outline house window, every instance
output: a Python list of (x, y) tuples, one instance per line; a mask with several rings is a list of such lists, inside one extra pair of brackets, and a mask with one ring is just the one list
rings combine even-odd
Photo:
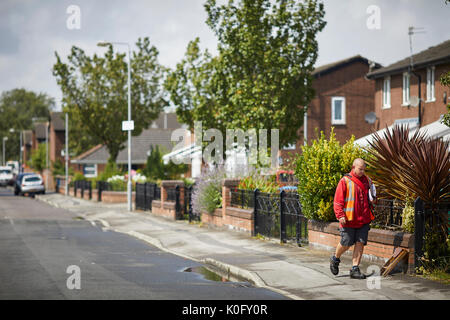
[(289, 144), (283, 147), (283, 150), (295, 150), (296, 148), (296, 143), (291, 143), (293, 144)]
[(410, 104), (410, 77), (409, 73), (404, 73), (403, 76), (403, 101), (402, 105), (404, 105), (405, 106)]
[(95, 164), (87, 164), (83, 166), (83, 173), (86, 178), (90, 178), (97, 177), (97, 165)]
[(332, 97), (331, 103), (332, 111), (332, 115), (331, 124), (339, 125), (343, 125), (346, 123), (345, 116), (345, 98), (343, 97)]
[(432, 67), (427, 68), (427, 88), (426, 86), (427, 94), (427, 102), (431, 101), (435, 101), (435, 68), (434, 66)]
[(385, 77), (383, 83), (383, 89), (382, 94), (383, 102), (382, 107), (385, 108), (390, 108), (390, 77)]

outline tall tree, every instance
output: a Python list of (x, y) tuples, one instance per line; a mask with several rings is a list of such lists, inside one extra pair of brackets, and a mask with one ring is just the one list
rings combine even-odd
[(171, 95), (172, 102), (178, 107), (177, 112), (181, 120), (193, 127), (193, 120), (200, 120), (206, 123), (213, 123), (215, 128), (280, 129), (280, 145), (296, 142), (298, 129), (303, 125), (303, 110), (298, 106), (306, 106), (314, 96), (311, 74), (318, 55), (318, 45), (316, 36), (325, 26), (323, 5), (314, 0), (301, 2), (293, 0), (231, 0), (225, 5), (217, 5), (216, 0), (207, 0), (205, 6), (208, 15), (207, 23), (218, 38), (218, 56), (213, 58), (199, 52), (197, 40), (189, 44), (185, 58), (169, 76), (166, 86)]
[(8, 137), (5, 146), (5, 155), (6, 159), (10, 159), (19, 160), (20, 142), (19, 131), (32, 129), (33, 123), (33, 118), (49, 119), (50, 112), (54, 109), (54, 99), (44, 93), (36, 93), (22, 88), (3, 92), (0, 97), (0, 139), (4, 137)]
[[(443, 74), (442, 75), (440, 79), (440, 83), (444, 86), (450, 88), (450, 71)], [(449, 127), (450, 127), (450, 102), (448, 103), (447, 104), (447, 112), (444, 116), (441, 122)]]
[[(80, 48), (73, 46), (67, 64), (62, 62), (60, 56), (55, 52), (57, 61), (52, 69), (63, 94), (63, 111), (68, 112), (71, 120), (71, 127), (76, 128), (76, 136), (70, 139), (75, 143), (72, 148), (83, 142), (82, 137), (88, 137), (84, 142), (83, 149), (86, 145), (90, 147), (100, 142), (106, 146), (110, 154), (109, 162), (115, 162), (119, 151), (126, 147), (127, 133), (121, 129), (121, 122), (127, 119), (128, 110), (127, 79), (127, 69), (126, 54), (114, 53), (113, 46), (109, 45), (104, 57), (96, 56), (90, 57)], [(155, 47), (151, 46), (149, 38), (139, 39), (136, 44), (138, 50), (132, 52), (131, 63), (131, 109), (134, 126), (133, 137), (138, 135), (152, 123), (167, 104), (162, 88), (162, 84), (165, 70), (157, 61), (158, 52)], [(78, 146), (78, 153), (85, 151)]]

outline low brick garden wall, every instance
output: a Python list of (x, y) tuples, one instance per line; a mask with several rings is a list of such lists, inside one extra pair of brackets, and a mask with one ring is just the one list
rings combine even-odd
[[(102, 191), (102, 202), (109, 203), (127, 203), (127, 191), (122, 192), (114, 191)], [(98, 197), (98, 189), (92, 189), (92, 197), (93, 198), (89, 199), (89, 191), (87, 190), (84, 191), (83, 198), (84, 200), (88, 200), (97, 201)], [(69, 196), (75, 196), (73, 187), (69, 187)], [(60, 188), (58, 193), (65, 195), (65, 188)], [(81, 198), (81, 190), (77, 190), (76, 198)], [(135, 203), (135, 192), (132, 192), (132, 202)]]
[[(371, 228), (369, 231), (368, 242), (364, 249), (363, 259), (371, 261), (384, 262), (390, 258), (396, 248), (402, 248), (408, 251), (408, 272), (414, 272), (414, 235), (409, 233)], [(336, 247), (340, 240), (339, 223), (337, 222), (322, 222), (309, 220), (308, 223), (308, 236), (309, 246), (334, 252)], [(344, 254), (351, 255), (352, 253), (352, 247)]]

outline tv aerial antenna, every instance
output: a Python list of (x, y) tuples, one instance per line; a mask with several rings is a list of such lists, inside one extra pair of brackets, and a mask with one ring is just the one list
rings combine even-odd
[(413, 58), (412, 38), (412, 36), (415, 34), (426, 33), (425, 28), (421, 27), (417, 27), (411, 26), (408, 29), (409, 40), (410, 48), (410, 68), (412, 71), (414, 65)]

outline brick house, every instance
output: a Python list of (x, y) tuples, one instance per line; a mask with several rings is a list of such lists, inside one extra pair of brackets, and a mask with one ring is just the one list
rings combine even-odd
[[(440, 44), (431, 47), (412, 56), (413, 67), (411, 69), (411, 56), (380, 69), (370, 72), (367, 77), (374, 80), (376, 89), (374, 99), (375, 103), (376, 123), (376, 129), (381, 131), (385, 128), (397, 124), (407, 124), (412, 131), (418, 128), (425, 129), (435, 137), (443, 137), (447, 135), (447, 127), (439, 123), (441, 116), (447, 112), (448, 96), (450, 92), (449, 88), (440, 84), (439, 80), (442, 74), (450, 71), (450, 39)], [(362, 137), (357, 143), (364, 146), (368, 137)], [(419, 93), (419, 77), (420, 79), (420, 96)]]
[[(368, 74), (367, 77), (375, 80), (376, 84), (375, 101), (375, 111), (382, 129), (386, 125), (392, 125), (396, 120), (403, 119), (414, 119), (417, 121), (421, 120), (420, 126), (426, 125), (439, 119), (440, 115), (446, 113), (446, 103), (443, 99), (450, 93), (448, 89), (440, 84), (439, 79), (443, 73), (450, 71), (450, 39), (440, 44), (429, 48), (412, 56), (413, 65), (413, 69), (410, 68), (410, 56), (404, 59), (385, 67), (374, 71)], [(419, 97), (419, 80), (417, 76), (420, 76), (421, 106), (421, 114), (419, 118), (419, 108), (412, 106), (412, 97)]]
[(65, 160), (61, 152), (63, 150), (65, 143), (65, 129), (64, 112), (52, 112), (50, 116), (49, 139), (50, 142), (49, 147), (49, 159), (52, 163), (58, 160), (64, 162)]
[[(150, 146), (159, 146), (160, 150), (164, 153), (170, 152), (175, 144), (171, 140), (171, 136), (173, 131), (183, 126), (178, 121), (175, 113), (166, 113), (162, 112), (159, 116), (150, 126), (148, 129), (144, 129), (140, 135), (132, 137), (131, 160), (133, 170), (143, 168), (146, 164), (150, 150)], [(104, 171), (109, 158), (109, 153), (105, 145), (99, 144), (70, 161), (75, 170), (81, 172), (87, 177), (95, 177)], [(127, 166), (128, 162), (128, 150), (126, 146), (119, 153), (116, 160), (117, 165)]]
[[(313, 72), (313, 87), (316, 94), (308, 106), (305, 120), (307, 142), (317, 138), (316, 130), (323, 131), (325, 135), (329, 136), (332, 126), (336, 135), (336, 139), (343, 144), (353, 135), (357, 138), (371, 133), (373, 126), (368, 124), (364, 118), (367, 113), (374, 111), (375, 81), (367, 79), (365, 74), (382, 66), (358, 55), (316, 68)], [(298, 129), (299, 138), (295, 144), (284, 148), (280, 151), (282, 163), (287, 159), (289, 153), (301, 153), (301, 147), (304, 143), (304, 126)]]

